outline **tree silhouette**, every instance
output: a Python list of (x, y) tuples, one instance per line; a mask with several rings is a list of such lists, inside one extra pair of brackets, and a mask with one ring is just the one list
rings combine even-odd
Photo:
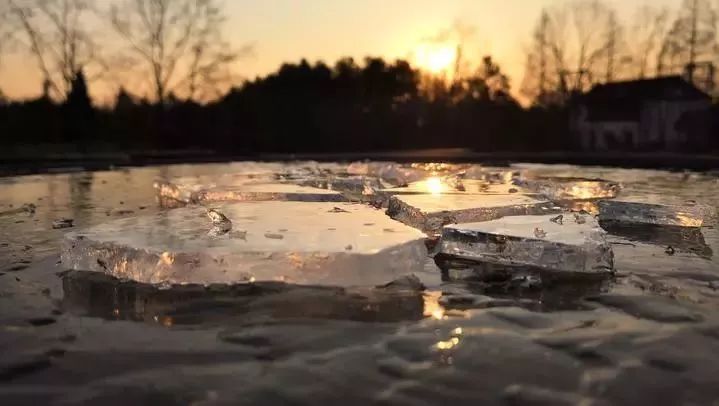
[(152, 97), (161, 104), (165, 104), (172, 93), (188, 100), (204, 100), (218, 96), (220, 92), (231, 84), (233, 78), (232, 64), (240, 54), (248, 52), (249, 48), (237, 51), (224, 40), (222, 30), (225, 21), (221, 4), (214, 0), (123, 0), (120, 5), (114, 4), (108, 12), (112, 26), (127, 46), (127, 55), (130, 65), (140, 66), (140, 72), (131, 72), (151, 78)]
[(613, 78), (618, 54), (617, 49), (620, 39), (621, 28), (616, 18), (614, 10), (599, 0), (576, 0), (570, 3), (543, 10), (534, 32), (532, 45), (528, 52), (527, 64), (522, 89), (522, 93), (534, 100), (543, 102), (564, 103), (573, 93), (585, 91), (595, 83)]
[(629, 28), (627, 38), (624, 44), (621, 64), (626, 78), (631, 79), (642, 79), (656, 72), (659, 55), (667, 29), (669, 13), (665, 8), (659, 8), (645, 5), (637, 9), (632, 19), (633, 23)]
[(684, 0), (678, 14), (671, 27), (665, 39), (660, 54), (658, 72), (663, 73), (675, 73), (684, 69), (689, 81), (696, 81), (695, 72), (699, 61), (713, 61), (719, 52), (719, 44), (717, 40), (717, 25), (719, 16), (709, 0)]
[(66, 98), (71, 89), (76, 73), (84, 69), (93, 71), (96, 76), (107, 68), (98, 54), (98, 47), (95, 41), (96, 32), (89, 28), (88, 22), (91, 15), (90, 3), (86, 0), (7, 0), (8, 13), (15, 26), (14, 40), (35, 59), (37, 66), (42, 73), (43, 79), (52, 95), (60, 99)]

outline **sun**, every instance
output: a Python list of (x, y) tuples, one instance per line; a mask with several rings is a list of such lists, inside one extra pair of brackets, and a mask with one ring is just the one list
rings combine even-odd
[(450, 45), (444, 44), (420, 44), (415, 51), (415, 62), (420, 68), (430, 72), (430, 73), (437, 74), (450, 71), (453, 64), (456, 58), (456, 49)]

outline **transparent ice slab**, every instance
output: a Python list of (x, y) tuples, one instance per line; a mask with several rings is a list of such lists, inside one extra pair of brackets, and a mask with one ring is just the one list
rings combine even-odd
[(553, 201), (607, 199), (616, 197), (622, 187), (618, 183), (599, 179), (572, 178), (570, 177), (557, 177), (555, 178), (521, 179), (515, 180), (515, 184), (540, 194)]
[(291, 283), (346, 286), (382, 284), (423, 269), (427, 254), (422, 233), (390, 219), (383, 212), (364, 205), (343, 203), (252, 202), (221, 204), (216, 209), (231, 221), (231, 227), (219, 230), (211, 223), (203, 207), (186, 207), (147, 216), (125, 218), (69, 234), (63, 242), (62, 263), (68, 269), (98, 271), (144, 283), (230, 283), (254, 281), (283, 281)]
[(599, 226), (593, 216), (570, 213), (561, 215), (523, 216), (513, 216), (485, 222), (444, 226), (437, 252), (445, 262), (447, 259), (468, 260), (510, 266), (527, 266), (552, 271), (570, 273), (604, 273), (611, 272), (613, 268), (613, 253), (610, 245), (606, 240), (606, 234)]
[(181, 179), (171, 182), (165, 182), (159, 181), (154, 183), (159, 203), (165, 207), (178, 207), (189, 204), (207, 204), (215, 202), (244, 201), (293, 201), (316, 202), (340, 202), (348, 200), (341, 193), (332, 190), (303, 186), (287, 183), (270, 183), (249, 178), (238, 177), (230, 179), (222, 179), (218, 182), (196, 183), (196, 180), (185, 180)]
[(555, 211), (554, 206), (551, 202), (520, 194), (418, 194), (410, 195), (397, 195), (390, 198), (387, 213), (392, 218), (429, 233), (438, 232), (443, 225), (486, 221), (506, 216), (553, 213)]
[(669, 226), (692, 227), (702, 227), (707, 222), (715, 218), (716, 212), (712, 207), (692, 202), (687, 202), (682, 205), (624, 200), (605, 200), (598, 203), (600, 223), (609, 223), (648, 224)]

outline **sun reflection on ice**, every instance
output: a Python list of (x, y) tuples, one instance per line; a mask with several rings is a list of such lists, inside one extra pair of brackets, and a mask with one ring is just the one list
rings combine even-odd
[(446, 187), (442, 182), (440, 178), (436, 177), (431, 177), (426, 180), (426, 186), (428, 191), (433, 195), (440, 195), (445, 191)]

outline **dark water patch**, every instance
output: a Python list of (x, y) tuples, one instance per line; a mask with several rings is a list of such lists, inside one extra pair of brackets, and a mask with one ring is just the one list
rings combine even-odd
[(0, 381), (5, 382), (14, 380), (19, 378), (51, 367), (51, 361), (47, 357), (38, 359), (17, 363), (4, 367), (0, 369)]
[(26, 321), (33, 326), (39, 327), (40, 326), (45, 326), (56, 323), (57, 320), (53, 318), (47, 317), (42, 317), (38, 318), (33, 318)]
[(608, 294), (588, 299), (604, 305), (624, 312), (638, 318), (642, 318), (660, 322), (669, 323), (696, 322), (702, 321), (703, 317), (696, 311), (668, 298), (647, 296), (629, 295), (620, 295)]

